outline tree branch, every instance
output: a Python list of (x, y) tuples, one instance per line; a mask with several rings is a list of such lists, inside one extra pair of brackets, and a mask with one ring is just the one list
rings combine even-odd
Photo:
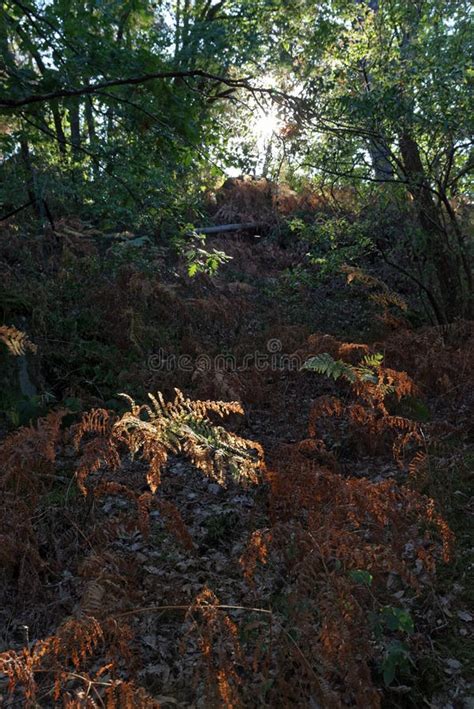
[(44, 94), (34, 94), (18, 99), (0, 98), (0, 107), (7, 108), (19, 108), (31, 104), (47, 102), (55, 99), (81, 96), (92, 94), (100, 90), (117, 86), (140, 85), (155, 80), (160, 80), (178, 78), (191, 78), (198, 77), (221, 83), (234, 88), (245, 88), (254, 92), (256, 90), (248, 84), (249, 77), (238, 79), (233, 79), (209, 73), (202, 70), (197, 70), (155, 72), (135, 77), (130, 77), (106, 81), (93, 84), (88, 84), (75, 88), (63, 88)]

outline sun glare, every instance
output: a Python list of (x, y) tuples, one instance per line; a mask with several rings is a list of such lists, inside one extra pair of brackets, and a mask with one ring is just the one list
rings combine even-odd
[(258, 139), (264, 141), (268, 140), (275, 131), (281, 126), (281, 122), (275, 111), (272, 111), (267, 113), (260, 111), (255, 121), (253, 130)]

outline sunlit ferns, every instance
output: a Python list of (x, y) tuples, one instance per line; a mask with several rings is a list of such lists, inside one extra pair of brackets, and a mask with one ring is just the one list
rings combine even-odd
[(26, 333), (12, 326), (0, 325), (0, 340), (7, 348), (10, 354), (14, 356), (23, 356), (27, 351), (36, 352), (37, 348), (30, 340)]
[(325, 352), (310, 358), (303, 364), (303, 369), (314, 371), (336, 381), (342, 378), (350, 384), (355, 394), (361, 397), (369, 404), (380, 409), (383, 413), (387, 413), (384, 403), (386, 397), (390, 394), (394, 394), (398, 400), (407, 395), (412, 395), (417, 391), (413, 382), (406, 373), (393, 370), (382, 366), (384, 356), (380, 353), (366, 354), (356, 366), (339, 359), (335, 360), (330, 354)]
[[(246, 480), (258, 483), (258, 472), (263, 466), (263, 450), (257, 442), (244, 439), (211, 422), (208, 414), (214, 414), (221, 418), (230, 414), (243, 414), (242, 406), (239, 402), (196, 401), (186, 398), (180, 390), (175, 389), (176, 395), (172, 402), (165, 402), (161, 394), (156, 397), (150, 394), (151, 405), (137, 405), (131, 398), (124, 395), (130, 404), (131, 410), (121, 418), (117, 425), (118, 434), (131, 443), (130, 449), (134, 453), (145, 449), (150, 436), (161, 441), (165, 453), (184, 454), (199, 469), (207, 475), (222, 484), (225, 482), (227, 470), (238, 481)], [(143, 414), (147, 420), (143, 420)]]
[(221, 484), (226, 482), (227, 473), (239, 481), (258, 482), (263, 463), (263, 453), (260, 444), (242, 438), (213, 423), (208, 416), (213, 414), (222, 417), (232, 413), (242, 413), (241, 404), (234, 402), (194, 401), (185, 397), (177, 388), (175, 399), (166, 403), (161, 395), (149, 395), (151, 404), (138, 405), (129, 395), (121, 395), (129, 402), (130, 410), (117, 419), (104, 410), (96, 410), (85, 415), (81, 423), (77, 425), (74, 437), (76, 448), (80, 449), (84, 438), (89, 438), (82, 448), (83, 454), (78, 466), (77, 477), (80, 488), (85, 492), (85, 482), (89, 474), (105, 464), (114, 469), (119, 466), (123, 447), (133, 456), (142, 459), (148, 464), (147, 481), (152, 493), (156, 492), (161, 480), (161, 474), (170, 453), (184, 455), (200, 470)]
[[(401, 469), (405, 466), (405, 452), (415, 450), (415, 457), (409, 465), (411, 474), (421, 459), (420, 448), (426, 447), (421, 426), (416, 422), (403, 416), (391, 415), (387, 407), (390, 399), (399, 401), (406, 396), (414, 396), (417, 392), (417, 388), (406, 372), (400, 372), (383, 366), (383, 356), (379, 353), (366, 353), (356, 365), (335, 358), (327, 352), (322, 352), (308, 359), (302, 368), (316, 372), (336, 382), (340, 380), (349, 385), (353, 400), (344, 403), (338, 396), (321, 396), (315, 400), (310, 412), (309, 421), (309, 436), (318, 437), (322, 417), (348, 420), (350, 427), (357, 431), (358, 444), (364, 444), (373, 455), (383, 447), (387, 437), (392, 439), (392, 454)], [(340, 347), (332, 350), (341, 351)]]
[(71, 618), (65, 621), (58, 629), (54, 635), (33, 644), (32, 648), (25, 648), (20, 652), (10, 651), (0, 654), (0, 672), (8, 677), (11, 692), (18, 683), (22, 686), (25, 694), (26, 706), (35, 706), (37, 688), (35, 674), (43, 668), (48, 667), (54, 677), (54, 699), (58, 699), (60, 695), (60, 689), (67, 676), (67, 667), (79, 669), (84, 660), (92, 655), (99, 644), (104, 638), (104, 634), (100, 625), (94, 618), (89, 618), (78, 621)]

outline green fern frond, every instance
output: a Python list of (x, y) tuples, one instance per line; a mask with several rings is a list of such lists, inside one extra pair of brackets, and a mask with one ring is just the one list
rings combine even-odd
[(362, 364), (368, 367), (373, 368), (380, 368), (383, 362), (384, 357), (382, 353), (374, 353), (372, 354), (368, 354), (364, 356), (362, 360)]
[(385, 388), (386, 393), (393, 391), (393, 387), (384, 384), (382, 380), (381, 369), (383, 361), (383, 355), (380, 353), (366, 354), (358, 365), (352, 365), (341, 360), (335, 360), (329, 353), (322, 353), (311, 358), (305, 362), (302, 368), (316, 372), (336, 381), (341, 377), (353, 385), (357, 385), (357, 383), (369, 383)]
[(333, 379), (335, 381), (342, 377), (351, 383), (354, 383), (358, 380), (356, 368), (351, 365), (340, 360), (335, 360), (329, 353), (322, 353), (311, 358), (303, 364), (302, 369), (313, 371)]

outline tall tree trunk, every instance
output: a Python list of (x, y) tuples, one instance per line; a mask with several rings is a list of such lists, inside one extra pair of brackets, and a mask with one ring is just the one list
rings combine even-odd
[(380, 140), (370, 139), (368, 148), (374, 173), (376, 179), (382, 181), (388, 181), (392, 180), (394, 176), (394, 172), (390, 157), (390, 153), (384, 140)]
[(80, 104), (79, 99), (72, 99), (69, 108), (70, 133), (73, 155), (76, 160), (80, 158), (81, 138), (80, 115)]
[(29, 199), (33, 206), (34, 212), (39, 219), (42, 219), (43, 215), (41, 200), (37, 191), (36, 177), (31, 158), (28, 140), (23, 134), (20, 138), (20, 153), (26, 176), (26, 186)]
[[(67, 142), (62, 123), (62, 120), (57, 99), (51, 103), (51, 110), (56, 133), (56, 138), (61, 159), (65, 157), (67, 152)], [(18, 33), (29, 50), (37, 67), (43, 78), (47, 75), (47, 69), (40, 54), (30, 40), (28, 36), (21, 28), (17, 28)]]
[(54, 122), (59, 151), (62, 158), (66, 157), (67, 149), (67, 143), (66, 138), (63, 127), (62, 122), (61, 116), (57, 102), (52, 102), (51, 109), (52, 113)]
[(94, 118), (93, 114), (93, 110), (92, 97), (88, 96), (85, 101), (85, 117), (87, 128), (89, 146), (93, 147), (96, 141), (96, 134)]
[[(96, 132), (93, 111), (93, 104), (92, 97), (89, 96), (85, 98), (85, 110), (84, 110), (87, 129), (89, 148), (93, 153), (97, 142), (97, 137)], [(92, 160), (92, 167), (94, 178), (97, 179), (99, 175), (98, 165), (96, 160)]]
[[(376, 138), (370, 138), (368, 141), (368, 148), (374, 173), (376, 179), (382, 181), (387, 181), (393, 178), (394, 174), (394, 170), (390, 157), (390, 151), (388, 147), (388, 143), (384, 135), (381, 135)], [(370, 94), (374, 83), (372, 75), (368, 66), (367, 59), (364, 57), (360, 62), (361, 79), (362, 89), (365, 93)], [(379, 4), (378, 0), (356, 0), (356, 4), (367, 5), (376, 14), (379, 9)], [(362, 15), (359, 22), (364, 23)]]
[(428, 246), (430, 259), (434, 265), (441, 295), (444, 314), (443, 319), (447, 322), (462, 314), (466, 304), (464, 300), (466, 295), (463, 285), (461, 255), (458, 251), (457, 244), (452, 241), (449, 231), (443, 223), (443, 216), (441, 210), (436, 203), (424, 170), (417, 141), (406, 131), (400, 136), (399, 143), (403, 166), (408, 183), (407, 187), (413, 198), (421, 228), (429, 239)]
[[(116, 43), (118, 49), (122, 45), (123, 38), (127, 23), (131, 13), (131, 9), (127, 9), (120, 21), (119, 26), (117, 32)], [(112, 106), (109, 106), (106, 113), (107, 117), (107, 142), (110, 143), (112, 138), (114, 127), (114, 110)]]
[(181, 22), (181, 0), (176, 0), (175, 17), (175, 21), (174, 52), (174, 59), (176, 63), (179, 55), (180, 49)]

